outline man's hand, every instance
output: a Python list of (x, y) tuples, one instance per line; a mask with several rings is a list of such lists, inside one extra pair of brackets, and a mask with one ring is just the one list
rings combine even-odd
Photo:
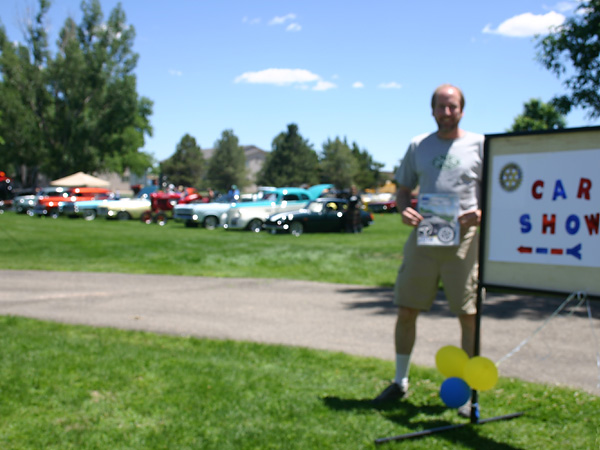
[(417, 226), (423, 219), (421, 214), (411, 207), (406, 207), (402, 212), (402, 219), (403, 223), (412, 226)]
[(468, 211), (461, 215), (458, 219), (459, 223), (462, 228), (468, 228), (472, 226), (479, 226), (481, 219), (481, 210), (474, 210), (472, 211)]

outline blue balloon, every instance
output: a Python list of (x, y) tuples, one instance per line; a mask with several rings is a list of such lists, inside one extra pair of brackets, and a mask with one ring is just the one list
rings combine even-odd
[(471, 395), (471, 389), (467, 383), (463, 379), (456, 377), (452, 377), (446, 379), (442, 384), (440, 390), (440, 396), (443, 402), (450, 408), (458, 408), (466, 403), (469, 399)]

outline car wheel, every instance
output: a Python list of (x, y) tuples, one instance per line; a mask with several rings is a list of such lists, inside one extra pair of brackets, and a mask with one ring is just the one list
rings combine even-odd
[(438, 239), (443, 243), (447, 243), (452, 242), (455, 236), (455, 232), (453, 228), (449, 226), (444, 226), (438, 230)]
[(426, 222), (421, 222), (418, 227), (418, 231), (419, 235), (426, 237), (430, 236), (433, 232), (433, 227), (430, 223)]
[(96, 210), (85, 210), (83, 214), (83, 216), (85, 220), (90, 221), (95, 220), (97, 214)]
[(300, 236), (304, 231), (304, 227), (302, 223), (295, 221), (290, 224), (290, 233), (295, 236)]
[(257, 233), (261, 231), (262, 227), (262, 221), (259, 219), (252, 219), (249, 224), (248, 227), (249, 230)]
[(168, 218), (166, 214), (164, 213), (157, 213), (154, 219), (156, 223), (160, 226), (164, 226), (167, 224)]
[(218, 226), (219, 222), (216, 216), (209, 216), (204, 219), (204, 220), (203, 224), (205, 229), (209, 230), (213, 230)]
[(117, 212), (116, 219), (120, 221), (130, 220), (131, 218), (131, 217), (128, 212), (124, 211)]
[(153, 219), (151, 211), (145, 211), (141, 216), (140, 218), (143, 223), (148, 224), (148, 225), (152, 223)]

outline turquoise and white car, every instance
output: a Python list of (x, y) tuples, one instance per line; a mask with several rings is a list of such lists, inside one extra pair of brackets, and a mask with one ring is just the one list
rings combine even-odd
[(261, 231), (263, 225), (270, 216), (277, 213), (296, 210), (300, 209), (311, 201), (319, 197), (334, 186), (331, 184), (319, 184), (311, 187), (307, 189), (295, 187), (286, 187), (278, 188), (265, 194), (263, 200), (249, 203), (239, 203), (228, 209), (224, 227), (228, 229), (250, 230), (256, 232)]

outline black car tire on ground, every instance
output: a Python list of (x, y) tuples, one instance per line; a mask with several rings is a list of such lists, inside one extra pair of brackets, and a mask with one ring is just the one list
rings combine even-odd
[(205, 229), (209, 230), (213, 230), (218, 226), (219, 222), (218, 218), (214, 216), (207, 216), (204, 220), (203, 225)]
[(256, 232), (260, 232), (262, 228), (262, 221), (259, 219), (252, 219), (248, 225), (248, 229), (251, 231)]
[(304, 231), (304, 227), (302, 223), (297, 221), (293, 221), (290, 225), (290, 233), (295, 236), (300, 236)]
[(125, 211), (121, 211), (117, 213), (116, 218), (118, 220), (122, 221), (131, 219), (131, 217), (129, 213)]
[(85, 220), (90, 221), (95, 220), (95, 219), (97, 215), (97, 211), (92, 209), (88, 210), (86, 210), (83, 212), (83, 216)]

